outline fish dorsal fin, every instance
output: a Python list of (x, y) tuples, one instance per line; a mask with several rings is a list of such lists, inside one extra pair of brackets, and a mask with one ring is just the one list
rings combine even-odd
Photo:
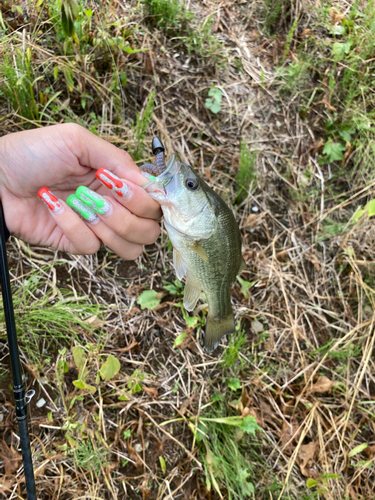
[(198, 288), (188, 279), (185, 286), (184, 291), (184, 299), (183, 303), (186, 310), (188, 311), (192, 311), (195, 307), (201, 293), (201, 290)]
[(191, 248), (205, 261), (209, 260), (208, 259), (208, 255), (205, 249), (197, 242), (195, 242)]
[(181, 280), (185, 275), (187, 271), (187, 267), (181, 256), (181, 255), (174, 247), (173, 252), (173, 263), (176, 273), (178, 279)]
[(241, 259), (240, 268), (239, 266), (238, 274), (239, 274), (247, 268), (246, 262), (245, 261), (242, 255)]

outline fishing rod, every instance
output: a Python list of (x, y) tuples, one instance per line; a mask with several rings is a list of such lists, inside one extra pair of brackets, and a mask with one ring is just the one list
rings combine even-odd
[(6, 229), (2, 204), (0, 203), (0, 277), (5, 319), (6, 325), (11, 367), (13, 378), (13, 389), (16, 406), (16, 417), (18, 422), (20, 443), (22, 452), (24, 471), (28, 500), (37, 500), (34, 473), (32, 461), (31, 449), (27, 418), (27, 410), (28, 396), (25, 392), (23, 385), (20, 359), (18, 345), (11, 290), (6, 249)]

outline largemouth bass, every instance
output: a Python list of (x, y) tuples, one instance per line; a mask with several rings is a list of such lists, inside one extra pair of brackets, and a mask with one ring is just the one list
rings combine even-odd
[[(247, 267), (241, 253), (241, 241), (240, 232), (232, 212), (219, 195), (214, 191), (186, 164), (178, 160), (174, 155), (164, 164), (164, 147), (155, 137), (152, 148), (157, 157), (156, 165), (146, 164), (140, 167), (145, 176), (151, 181), (144, 186), (149, 195), (161, 204), (166, 229), (173, 247), (173, 263), (178, 279), (186, 279), (183, 304), (186, 310), (190, 311), (194, 309), (202, 291), (206, 296), (209, 308), (205, 332), (205, 348), (209, 353), (215, 349), (224, 335), (232, 333), (235, 328), (234, 318), (231, 303), (231, 286), (237, 275)], [(159, 144), (159, 148), (153, 147)]]

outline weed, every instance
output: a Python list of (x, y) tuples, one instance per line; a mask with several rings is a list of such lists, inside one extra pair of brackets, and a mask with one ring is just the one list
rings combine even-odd
[(137, 115), (135, 124), (133, 127), (133, 133), (136, 144), (135, 148), (133, 151), (132, 156), (134, 160), (138, 160), (142, 159), (144, 152), (144, 144), (146, 137), (152, 118), (155, 105), (155, 90), (151, 91), (146, 100), (143, 111)]
[(109, 465), (109, 450), (102, 445), (98, 445), (89, 438), (84, 438), (77, 441), (77, 446), (69, 452), (74, 458), (74, 462), (77, 467), (86, 471), (92, 471), (98, 477), (101, 470)]
[(233, 367), (237, 361), (241, 359), (239, 353), (242, 352), (247, 339), (244, 329), (236, 328), (236, 332), (230, 336), (229, 343), (223, 354), (222, 359), (222, 364), (223, 368), (227, 369)]
[(157, 26), (172, 33), (177, 31), (181, 33), (187, 29), (188, 23), (193, 17), (193, 14), (184, 7), (179, 0), (143, 0), (143, 4), (146, 6), (147, 16), (149, 22), (151, 26)]
[(260, 430), (252, 417), (246, 417), (251, 419), (254, 427), (244, 430), (243, 426), (228, 425), (231, 417), (224, 417), (226, 410), (222, 396), (218, 393), (213, 396), (211, 409), (200, 420), (196, 434), (200, 456), (206, 472), (206, 483), (208, 490), (215, 489), (220, 495), (220, 491), (226, 491), (229, 499), (244, 500), (253, 496), (254, 492), (253, 480), (255, 472), (251, 464), (256, 456), (256, 440), (248, 435), (254, 435), (256, 430)]
[(242, 141), (241, 143), (239, 163), (239, 168), (236, 176), (236, 180), (238, 188), (237, 195), (233, 203), (238, 203), (243, 201), (246, 197), (248, 193), (249, 187), (251, 184), (256, 182), (257, 178), (257, 173), (255, 169), (256, 152), (252, 152), (245, 141)]
[[(13, 293), (13, 300), (19, 341), (22, 349), (31, 362), (43, 369), (44, 365), (48, 362), (48, 356), (65, 344), (71, 344), (73, 338), (78, 338), (80, 329), (85, 332), (92, 332), (93, 328), (85, 319), (100, 314), (99, 306), (90, 304), (86, 297), (79, 298), (69, 290), (49, 288), (37, 272), (29, 274), (23, 281), (18, 283)], [(0, 307), (0, 321), (4, 321), (3, 303)], [(43, 270), (48, 273), (48, 267)]]

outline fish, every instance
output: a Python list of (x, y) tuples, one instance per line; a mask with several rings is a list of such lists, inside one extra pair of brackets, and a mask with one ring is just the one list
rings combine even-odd
[(193, 311), (201, 294), (205, 294), (208, 304), (208, 313), (206, 323), (204, 345), (207, 353), (215, 350), (223, 336), (234, 332), (235, 324), (231, 300), (231, 288), (236, 276), (247, 267), (241, 252), (241, 238), (240, 231), (232, 211), (218, 194), (187, 164), (180, 161), (174, 154), (164, 163), (164, 148), (160, 140), (154, 137), (152, 147), (153, 153), (157, 155), (157, 164), (145, 164), (140, 167), (144, 176), (150, 180), (143, 186), (151, 197), (160, 203), (164, 218), (164, 224), (173, 247), (173, 263), (178, 280), (186, 279), (183, 304), (187, 311)]

